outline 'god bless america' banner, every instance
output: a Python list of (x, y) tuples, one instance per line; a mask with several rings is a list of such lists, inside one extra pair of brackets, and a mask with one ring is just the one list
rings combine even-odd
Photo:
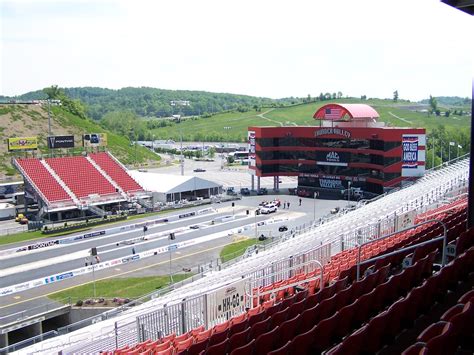
[(402, 136), (402, 177), (414, 177), (423, 176), (425, 171), (425, 155), (426, 136), (422, 134), (406, 134)]

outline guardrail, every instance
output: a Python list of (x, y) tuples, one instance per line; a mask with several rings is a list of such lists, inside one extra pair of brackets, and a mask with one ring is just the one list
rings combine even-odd
[(0, 229), (0, 236), (3, 235), (9, 235), (19, 233), (25, 231), (29, 230), (28, 229), (27, 225), (23, 225), (19, 226), (10, 228)]
[[(438, 219), (432, 219), (425, 221), (409, 227), (389, 234), (363, 243), (358, 246), (357, 270), (356, 277), (357, 282), (360, 278), (360, 265), (370, 262), (366, 260), (361, 264), (361, 251), (363, 246), (367, 245), (380, 240), (388, 238), (392, 236), (418, 227), (426, 224), (433, 223), (438, 223), (442, 225), (443, 229), (443, 234), (442, 238), (436, 238), (431, 240), (427, 242), (421, 243), (415, 246), (419, 246), (424, 245), (432, 242), (436, 239), (436, 240), (443, 239), (442, 260), (442, 266), (445, 267), (446, 257), (446, 248), (447, 228), (446, 224), (442, 221)], [(373, 258), (372, 261), (380, 258), (385, 257), (399, 253), (400, 251), (394, 251), (396, 252), (389, 253), (377, 258)], [(407, 247), (402, 250), (410, 250), (415, 248)]]
[(53, 330), (36, 336), (19, 342), (0, 349), (0, 354), (7, 354), (11, 352), (17, 351), (21, 349), (51, 338), (57, 336), (58, 334), (57, 332)]
[(39, 314), (64, 307), (66, 305), (71, 305), (71, 298), (69, 297), (56, 302), (52, 302), (42, 305), (31, 308), (18, 312), (17, 312), (0, 317), (0, 326), (25, 319), (31, 317), (33, 317)]

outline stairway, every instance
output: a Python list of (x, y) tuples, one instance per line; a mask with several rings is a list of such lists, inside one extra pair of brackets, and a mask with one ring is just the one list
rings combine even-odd
[(86, 159), (93, 165), (96, 170), (100, 172), (114, 187), (119, 194), (125, 199), (127, 199), (128, 196), (127, 195), (121, 188), (105, 171), (92, 159), (88, 156), (86, 156)]
[(76, 205), (78, 206), (82, 205), (77, 197), (69, 188), (64, 182), (55, 172), (47, 163), (44, 159), (40, 159), (41, 164), (45, 167), (45, 168), (61, 186), (67, 193), (71, 198)]

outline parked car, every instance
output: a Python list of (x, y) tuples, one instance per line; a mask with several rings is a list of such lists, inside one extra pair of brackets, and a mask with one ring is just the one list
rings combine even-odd
[(264, 195), (268, 194), (268, 192), (266, 188), (261, 188), (257, 191), (257, 195)]
[(197, 168), (192, 171), (196, 172), (206, 172), (206, 170), (201, 168)]
[(278, 228), (279, 232), (283, 232), (288, 231), (288, 227), (283, 225), (284, 226), (281, 226)]
[(188, 228), (193, 229), (199, 229), (199, 226), (197, 225), (192, 225)]
[(250, 195), (250, 190), (247, 188), (241, 188), (240, 191), (241, 195), (248, 196)]
[(232, 196), (236, 196), (237, 194), (237, 193), (234, 189), (234, 187), (228, 187), (226, 191), (226, 194)]
[(268, 214), (276, 212), (278, 208), (277, 207), (275, 204), (271, 203), (259, 208), (260, 209), (260, 213), (263, 214)]
[(332, 214), (335, 214), (339, 212), (340, 208), (338, 207), (336, 207), (330, 210), (331, 215)]

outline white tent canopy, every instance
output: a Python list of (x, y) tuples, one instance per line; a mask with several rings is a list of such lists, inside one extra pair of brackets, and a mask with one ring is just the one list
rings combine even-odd
[(167, 195), (173, 195), (172, 200), (176, 200), (181, 198), (181, 195), (188, 195), (196, 191), (208, 191), (210, 196), (219, 193), (222, 186), (214, 182), (197, 177), (154, 173), (148, 172), (142, 172), (135, 170), (130, 170), (129, 173), (146, 191), (151, 191), (158, 200), (165, 202), (170, 201), (170, 197), (167, 198)]

